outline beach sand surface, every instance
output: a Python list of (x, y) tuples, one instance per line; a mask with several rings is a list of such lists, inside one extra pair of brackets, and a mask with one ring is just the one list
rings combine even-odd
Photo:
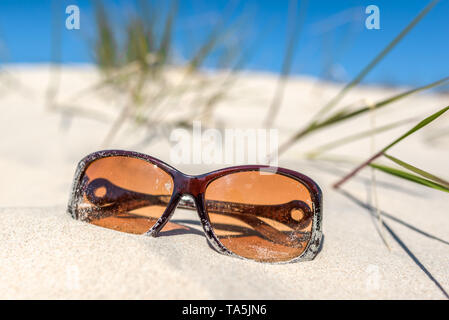
[[(449, 290), (449, 211), (447, 194), (376, 172), (378, 204), (386, 227), (381, 230), (391, 250), (384, 245), (377, 231), (378, 221), (372, 208), (376, 203), (369, 169), (365, 169), (337, 192), (330, 186), (354, 166), (413, 126), (416, 121), (378, 135), (373, 142), (368, 138), (349, 144), (330, 152), (333, 157), (350, 157), (354, 163), (304, 159), (304, 153), (331, 140), (370, 128), (373, 120), (380, 125), (415, 116), (422, 118), (448, 105), (449, 95), (440, 93), (424, 93), (409, 97), (370, 115), (358, 118), (311, 136), (297, 144), (279, 159), (279, 166), (299, 171), (313, 178), (323, 189), (324, 206), (323, 217), (324, 241), (321, 252), (313, 261), (289, 264), (273, 265), (241, 260), (218, 254), (207, 244), (195, 212), (177, 209), (172, 219), (176, 230), (165, 230), (156, 238), (122, 233), (73, 220), (65, 211), (77, 162), (88, 153), (99, 150), (115, 116), (125, 100), (118, 92), (114, 96), (85, 90), (101, 79), (92, 66), (62, 66), (56, 101), (67, 109), (49, 108), (46, 94), (52, 74), (48, 65), (11, 65), (6, 70), (16, 82), (0, 81), (0, 171), (0, 299), (90, 298), (113, 299), (365, 299), (445, 299)], [(273, 95), (277, 79), (274, 75), (261, 73), (244, 73), (239, 76), (238, 83), (218, 105), (211, 124), (231, 128), (260, 128)], [(281, 111), (275, 122), (281, 142), (308, 121), (319, 108), (336, 94), (341, 86), (305, 77), (295, 77), (288, 81)], [(449, 150), (449, 114), (392, 148), (390, 154), (449, 180)], [(170, 141), (162, 137), (149, 144), (144, 141), (146, 130), (127, 123), (107, 148), (135, 150), (155, 156), (190, 174), (204, 173), (227, 165), (177, 164), (170, 162)], [(356, 101), (375, 102), (408, 89), (362, 86), (351, 91), (340, 106)], [(70, 116), (67, 107), (79, 106), (106, 115), (99, 120), (92, 116)], [(196, 97), (187, 95), (181, 104), (188, 106), (178, 112), (189, 112)], [(175, 102), (169, 100), (165, 108), (176, 108)], [(224, 77), (219, 73), (208, 77)]]

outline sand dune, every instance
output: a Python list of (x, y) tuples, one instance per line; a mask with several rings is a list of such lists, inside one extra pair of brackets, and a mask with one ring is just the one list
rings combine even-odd
[[(181, 232), (169, 232), (157, 238), (125, 234), (72, 220), (66, 213), (69, 190), (77, 162), (88, 153), (98, 150), (110, 126), (110, 120), (101, 121), (79, 117), (69, 118), (46, 108), (45, 92), (49, 77), (49, 66), (13, 66), (8, 69), (25, 86), (23, 90), (2, 89), (3, 95), (0, 99), (0, 168), (2, 175), (0, 182), (0, 298), (119, 298), (268, 299), (385, 298), (389, 299), (446, 298), (444, 292), (449, 290), (449, 234), (447, 194), (412, 184), (378, 173), (378, 192), (380, 208), (385, 212), (385, 221), (389, 229), (384, 231), (392, 251), (387, 250), (376, 231), (374, 219), (366, 204), (373, 204), (370, 186), (370, 173), (368, 169), (343, 187), (344, 192), (336, 192), (329, 186), (350, 169), (352, 165), (303, 160), (300, 155), (321, 143), (370, 127), (369, 116), (334, 127), (332, 131), (320, 132), (292, 148), (279, 160), (279, 165), (305, 173), (322, 185), (324, 198), (324, 246), (314, 261), (284, 265), (270, 265), (236, 259), (218, 254), (209, 247), (205, 237), (196, 231), (198, 219), (197, 214), (178, 209), (173, 220), (191, 220)], [(269, 74), (249, 73), (241, 76), (238, 85), (218, 107), (214, 120), (228, 127), (255, 128), (261, 125), (275, 87), (276, 77)], [(281, 141), (312, 117), (315, 111), (338, 91), (338, 86), (302, 77), (289, 80), (282, 109), (277, 121)], [(448, 127), (449, 117), (445, 115), (435, 123), (394, 148), (391, 153), (448, 179), (448, 137), (429, 140), (432, 135)], [(109, 101), (95, 95), (83, 93), (74, 100), (73, 94), (95, 83), (99, 77), (91, 66), (72, 66), (63, 68), (57, 101), (62, 104), (74, 104), (103, 111), (113, 117), (115, 108), (121, 105), (119, 100)], [(420, 94), (403, 100), (376, 113), (376, 123), (381, 124), (409, 116), (430, 114), (448, 104), (448, 96), (441, 94)], [(110, 147), (141, 151), (170, 162), (168, 141), (162, 139), (148, 145), (138, 143), (145, 132), (128, 126), (123, 129)], [(403, 90), (399, 88), (360, 87), (351, 93), (345, 102), (363, 99), (376, 101)], [(338, 148), (332, 153), (362, 159), (367, 158), (372, 151), (368, 139)], [(406, 126), (378, 135), (375, 142), (378, 149), (410, 127)], [(187, 173), (206, 172), (226, 165), (179, 165), (180, 169)]]

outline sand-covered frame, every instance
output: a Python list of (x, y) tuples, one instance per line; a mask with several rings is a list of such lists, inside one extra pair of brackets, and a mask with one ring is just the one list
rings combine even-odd
[[(220, 241), (214, 232), (207, 212), (205, 206), (205, 192), (209, 183), (218, 178), (232, 173), (248, 171), (259, 171), (280, 174), (286, 176), (302, 183), (308, 190), (311, 196), (313, 217), (311, 235), (306, 247), (300, 256), (294, 258), (288, 261), (274, 262), (267, 262), (278, 264), (312, 260), (319, 252), (322, 240), (322, 192), (318, 185), (310, 178), (302, 174), (295, 171), (283, 168), (264, 165), (247, 165), (231, 167), (222, 169), (196, 176), (185, 174), (162, 161), (145, 154), (131, 151), (119, 150), (105, 150), (91, 153), (80, 161), (77, 167), (74, 178), (68, 206), (68, 212), (74, 219), (78, 219), (77, 210), (78, 203), (82, 200), (81, 191), (81, 179), (87, 167), (96, 160), (113, 156), (118, 156), (135, 158), (143, 160), (157, 166), (161, 169), (170, 174), (173, 179), (174, 183), (173, 193), (169, 203), (162, 215), (153, 226), (144, 234), (151, 236), (156, 237), (171, 217), (178, 204), (185, 202), (182, 197), (186, 195), (192, 197), (204, 231), (207, 239), (214, 249), (223, 254), (242, 259), (251, 260), (234, 253), (227, 249)], [(190, 206), (187, 202), (184, 205)]]

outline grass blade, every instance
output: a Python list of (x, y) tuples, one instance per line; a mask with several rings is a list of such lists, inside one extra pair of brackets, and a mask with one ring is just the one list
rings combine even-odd
[(327, 112), (335, 106), (346, 95), (349, 90), (359, 84), (370, 71), (397, 45), (424, 17), (440, 0), (433, 0), (390, 42), (369, 64), (365, 66), (355, 78), (344, 87), (342, 88), (340, 92), (321, 109), (316, 115), (315, 120), (319, 117)]
[(150, 45), (149, 40), (147, 36), (143, 22), (137, 18), (133, 18), (129, 23), (127, 27), (127, 33), (126, 56), (126, 62), (128, 63), (137, 62), (141, 69), (139, 70), (146, 71), (148, 67), (147, 55), (149, 52)]
[(443, 114), (448, 110), (449, 110), (449, 106), (448, 106), (426, 118), (420, 122), (415, 126), (404, 134), (382, 149), (381, 152), (383, 153), (385, 152), (392, 147), (412, 134), (432, 122)]
[(118, 61), (117, 50), (117, 43), (115, 37), (113, 28), (110, 22), (103, 4), (102, 1), (95, 1), (95, 13), (97, 25), (98, 38), (95, 45), (96, 61), (102, 70), (106, 72), (113, 68), (117, 66)]
[(386, 173), (406, 180), (426, 186), (440, 191), (449, 192), (449, 188), (439, 184), (433, 181), (426, 179), (414, 174), (394, 168), (383, 165), (372, 163), (367, 165), (378, 170), (382, 171)]
[(352, 142), (374, 135), (383, 132), (393, 129), (416, 120), (416, 116), (412, 118), (410, 118), (398, 121), (382, 126), (372, 129), (356, 133), (333, 141), (325, 144), (308, 153), (307, 152), (307, 157), (311, 158), (315, 158), (322, 153)]
[(228, 5), (223, 15), (220, 20), (211, 31), (206, 39), (189, 62), (188, 67), (187, 77), (192, 72), (198, 69), (209, 55), (216, 47), (224, 37), (227, 34), (228, 28), (225, 21), (229, 21), (231, 17), (235, 10), (234, 5)]
[(443, 114), (448, 110), (449, 110), (449, 106), (447, 106), (418, 123), (418, 124), (401, 136), (385, 147), (365, 161), (344, 177), (336, 183), (334, 184), (334, 188), (339, 188), (342, 184), (348, 180), (373, 161), (383, 155), (386, 151), (415, 132), (419, 130), (427, 125), (432, 122)]
[(390, 155), (386, 154), (384, 154), (384, 156), (399, 165), (421, 176), (425, 178), (441, 185), (447, 188), (449, 188), (449, 182), (446, 181), (436, 176), (425, 171), (405, 162)]
[(165, 22), (163, 34), (160, 43), (158, 51), (158, 63), (165, 64), (169, 56), (171, 48), (172, 42), (172, 33), (177, 12), (178, 8), (178, 1), (173, 1), (169, 12)]
[(365, 113), (369, 111), (381, 108), (399, 100), (408, 96), (412, 94), (438, 86), (443, 85), (449, 82), (449, 77), (446, 77), (426, 85), (412, 89), (390, 97), (372, 105), (365, 106), (351, 112), (345, 111), (345, 109), (336, 113), (323, 121), (318, 123), (317, 127), (323, 127), (352, 118)]
[(408, 96), (437, 86), (443, 85), (449, 82), (449, 77), (446, 77), (429, 84), (406, 91), (383, 100), (371, 105), (361, 107), (353, 111), (348, 111), (346, 107), (336, 112), (324, 120), (319, 122), (313, 122), (303, 129), (299, 131), (291, 137), (283, 144), (279, 148), (278, 155), (280, 155), (293, 145), (300, 139), (319, 129), (321, 129), (335, 124), (361, 115), (371, 110), (379, 109)]
[(274, 96), (265, 120), (265, 124), (267, 127), (271, 127), (278, 113), (283, 100), (283, 97), (286, 81), (290, 73), (295, 52), (299, 37), (302, 29), (306, 14), (307, 0), (302, 0), (298, 15), (296, 12), (297, 10), (297, 0), (290, 0), (289, 13), (290, 13), (288, 21), (290, 32), (290, 36), (288, 37), (285, 54), (283, 62), (281, 74), (279, 77)]
[(61, 11), (61, 6), (59, 2), (52, 1), (52, 6), (51, 47), (51, 57), (50, 76), (47, 88), (46, 95), (46, 104), (49, 109), (57, 107), (54, 103), (56, 99), (60, 87), (61, 69), (62, 43), (62, 29), (61, 20), (59, 14)]

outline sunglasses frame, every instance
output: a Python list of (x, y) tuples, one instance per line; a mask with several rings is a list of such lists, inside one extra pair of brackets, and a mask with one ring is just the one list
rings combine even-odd
[(238, 172), (257, 171), (279, 174), (286, 176), (302, 183), (308, 190), (311, 196), (313, 215), (311, 237), (304, 251), (299, 256), (287, 261), (273, 262), (267, 263), (280, 264), (311, 260), (318, 254), (322, 240), (322, 193), (319, 187), (313, 180), (306, 176), (295, 171), (283, 168), (264, 165), (250, 165), (236, 166), (222, 169), (199, 175), (187, 175), (160, 160), (145, 154), (131, 151), (119, 150), (105, 150), (92, 153), (83, 158), (79, 163), (76, 170), (68, 206), (68, 212), (73, 218), (78, 220), (77, 211), (78, 204), (82, 199), (81, 180), (85, 171), (91, 163), (99, 159), (117, 156), (135, 158), (151, 163), (166, 172), (172, 177), (174, 185), (170, 201), (164, 212), (154, 225), (144, 234), (155, 238), (172, 216), (182, 197), (187, 195), (192, 197), (204, 231), (207, 239), (214, 249), (223, 254), (234, 257), (246, 260), (255, 260), (240, 256), (226, 248), (215, 234), (211, 225), (209, 217), (205, 207), (205, 192), (209, 184), (216, 179), (229, 174)]

